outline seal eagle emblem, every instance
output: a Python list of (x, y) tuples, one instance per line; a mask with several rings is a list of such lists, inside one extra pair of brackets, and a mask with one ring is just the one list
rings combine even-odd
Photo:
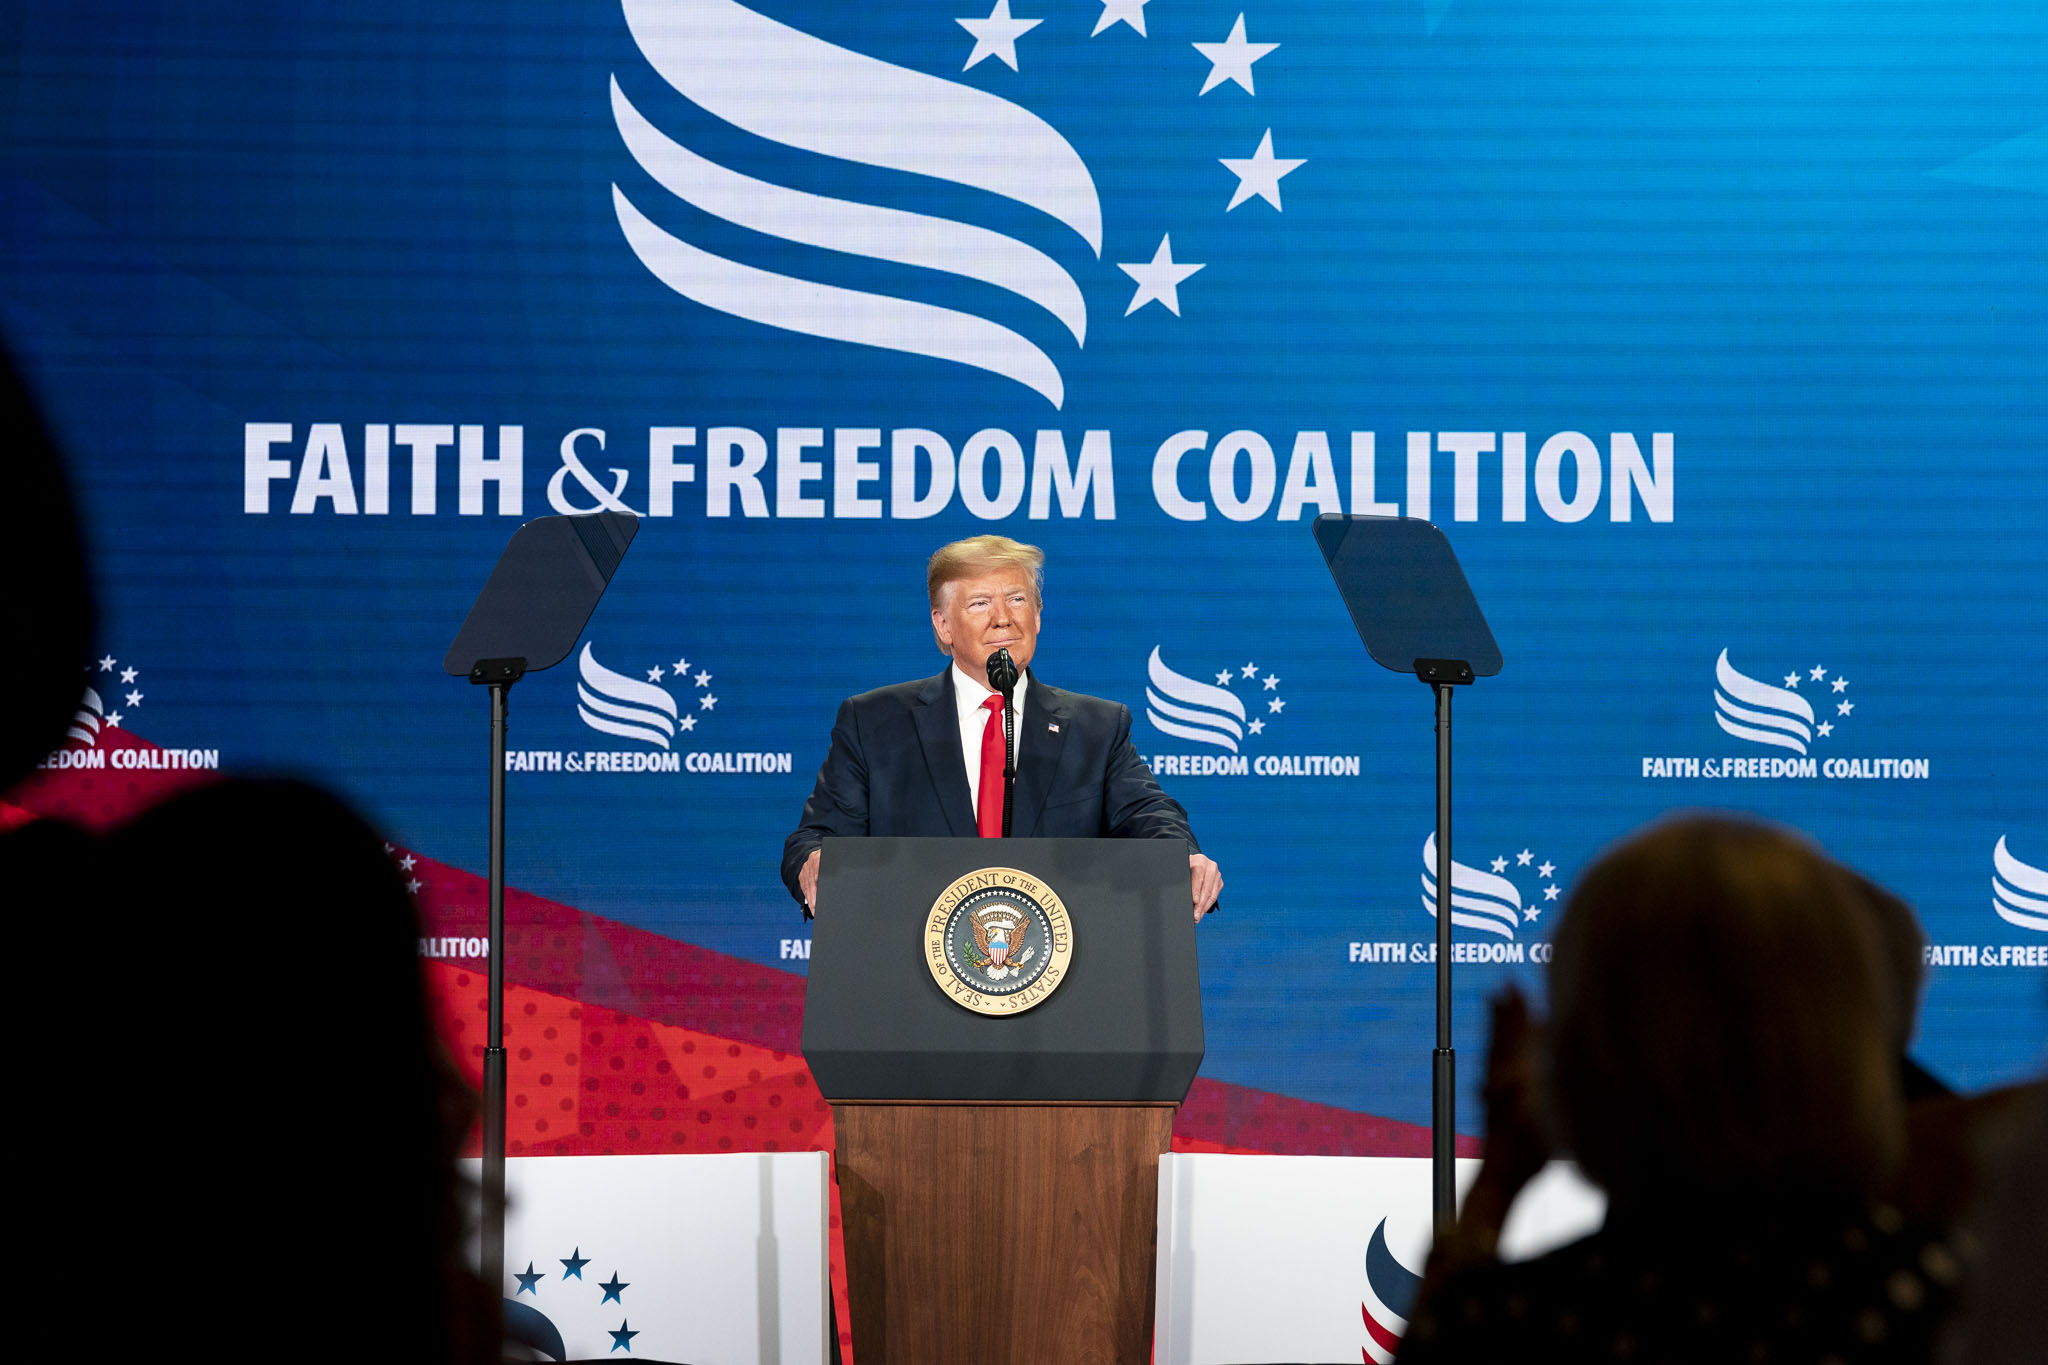
[(925, 958), (932, 977), (949, 998), (969, 1010), (988, 1015), (1016, 1014), (1043, 1002), (1064, 981), (1073, 953), (1073, 928), (1063, 900), (1040, 879), (1012, 868), (990, 867), (957, 877), (934, 902), (925, 927)]

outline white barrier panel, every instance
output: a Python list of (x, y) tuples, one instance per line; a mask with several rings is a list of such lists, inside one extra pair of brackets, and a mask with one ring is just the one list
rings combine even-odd
[[(1170, 1154), (1160, 1158), (1155, 1360), (1161, 1365), (1250, 1365), (1255, 1362), (1388, 1362), (1406, 1325), (1430, 1240), (1430, 1162), (1426, 1159)], [(1502, 1236), (1502, 1255), (1511, 1261), (1532, 1256), (1594, 1231), (1604, 1217), (1604, 1198), (1569, 1165), (1554, 1163), (1518, 1199)], [(1477, 1160), (1461, 1160), (1457, 1171), (1460, 1196), (1479, 1168)]]
[[(703, 1365), (744, 1362), (768, 1365), (823, 1365), (828, 1325), (828, 1157), (824, 1152), (519, 1158), (507, 1161), (506, 1285), (508, 1324), (524, 1340), (550, 1343), (531, 1358), (585, 1359), (642, 1359)], [(481, 1163), (467, 1162), (473, 1180)]]

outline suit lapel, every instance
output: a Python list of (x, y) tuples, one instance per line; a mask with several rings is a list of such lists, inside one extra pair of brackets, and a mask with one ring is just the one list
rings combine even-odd
[(1041, 831), (1043, 811), (1054, 781), (1069, 726), (1065, 694), (1040, 682), (1033, 674), (1027, 691), (1024, 709), (1017, 722), (1018, 770), (1014, 795), (1016, 807), (1012, 822), (1012, 834), (1018, 837), (1037, 837)]
[(950, 667), (929, 682), (921, 692), (913, 714), (928, 773), (933, 783), (936, 801), (953, 837), (970, 837), (977, 833), (963, 755), (960, 726)]

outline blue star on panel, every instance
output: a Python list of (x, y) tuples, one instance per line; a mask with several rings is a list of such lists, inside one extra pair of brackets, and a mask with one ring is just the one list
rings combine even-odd
[(526, 1272), (515, 1272), (515, 1276), (519, 1281), (519, 1289), (514, 1294), (532, 1292), (537, 1296), (536, 1282), (543, 1277), (543, 1273), (535, 1271), (530, 1260)]
[(604, 1290), (604, 1297), (601, 1302), (622, 1302), (621, 1294), (624, 1288), (630, 1287), (630, 1282), (621, 1282), (615, 1271), (611, 1280), (601, 1283), (599, 1287)]
[(630, 1339), (640, 1333), (634, 1330), (628, 1330), (628, 1322), (622, 1319), (621, 1329), (608, 1332), (613, 1339), (613, 1350), (624, 1349), (630, 1352)]
[(581, 1271), (588, 1262), (588, 1258), (582, 1258), (580, 1254), (580, 1245), (572, 1253), (572, 1258), (563, 1258), (561, 1262), (565, 1268), (563, 1279), (573, 1278), (581, 1279)]

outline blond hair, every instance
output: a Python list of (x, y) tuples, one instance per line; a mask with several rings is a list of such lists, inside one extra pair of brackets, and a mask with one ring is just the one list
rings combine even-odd
[[(1034, 610), (1042, 605), (1043, 568), (1045, 556), (1041, 548), (998, 535), (985, 534), (955, 541), (940, 547), (929, 559), (927, 573), (928, 599), (932, 611), (939, 612), (944, 589), (951, 583), (1009, 569), (1022, 570), (1027, 576), (1031, 587)], [(948, 652), (934, 625), (934, 638), (942, 654)]]
[(1558, 929), (1549, 974), (1552, 1014), (1547, 1047), (1552, 1099), (1565, 1142), (1590, 1177), (1623, 1199), (1671, 1188), (1731, 1188), (1809, 1180), (1870, 1195), (1901, 1157), (1904, 1120), (1889, 1026), (1893, 1009), (1872, 917), (1840, 869), (1800, 836), (1750, 819), (1700, 815), (1668, 820), (1637, 834), (1604, 856), (1579, 880)]
[(1045, 556), (1041, 548), (998, 535), (986, 534), (956, 541), (940, 547), (929, 559), (927, 575), (928, 595), (931, 608), (938, 609), (944, 586), (956, 581), (1008, 569), (1023, 570), (1030, 579), (1035, 606), (1040, 604)]

